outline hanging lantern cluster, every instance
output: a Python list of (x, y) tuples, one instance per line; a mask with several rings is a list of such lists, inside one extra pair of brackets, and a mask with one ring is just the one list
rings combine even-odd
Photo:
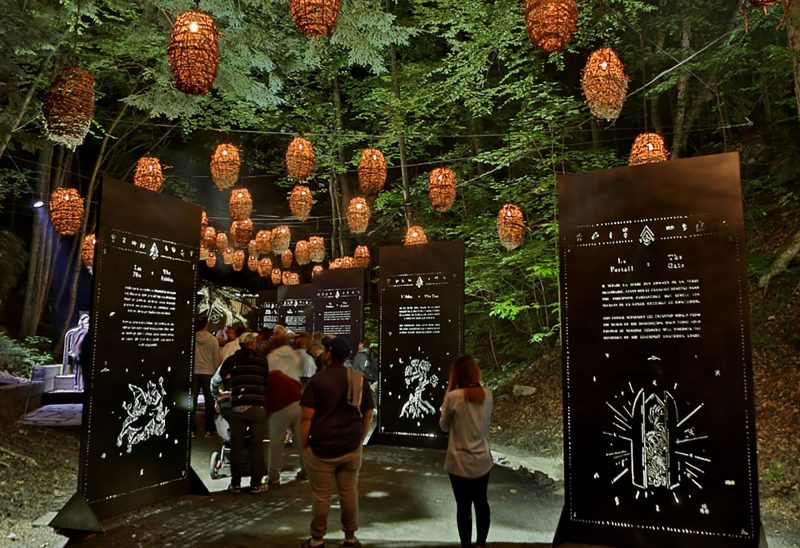
[(232, 221), (230, 229), (230, 234), (236, 245), (243, 246), (247, 246), (253, 235), (253, 222), (249, 217), (241, 221)]
[(643, 133), (636, 136), (629, 155), (628, 165), (630, 166), (647, 164), (664, 162), (668, 160), (669, 153), (665, 144), (663, 137), (656, 133)]
[(510, 251), (520, 246), (524, 241), (526, 234), (526, 225), (523, 212), (519, 207), (510, 203), (506, 203), (501, 209), (497, 218), (497, 228), (500, 241), (505, 248)]
[(272, 230), (272, 249), (275, 254), (279, 254), (288, 249), (291, 242), (291, 231), (289, 227), (284, 225), (280, 225)]
[(295, 272), (284, 272), (282, 282), (286, 285), (299, 285), (300, 281), (299, 274)]
[(258, 273), (260, 277), (265, 277), (271, 274), (272, 268), (272, 261), (268, 258), (261, 258), (258, 264)]
[(348, 269), (356, 267), (355, 266), (355, 262), (354, 257), (350, 256), (346, 256), (342, 258), (342, 268)]
[(205, 229), (202, 243), (209, 249), (212, 250), (216, 248), (217, 236), (216, 230), (213, 226), (209, 226)]
[(159, 159), (152, 157), (142, 157), (137, 162), (134, 174), (133, 181), (135, 185), (155, 192), (160, 190), (164, 180), (163, 167)]
[(367, 148), (362, 151), (361, 157), (358, 166), (358, 178), (361, 191), (365, 194), (373, 194), (378, 192), (384, 187), (387, 176), (387, 168), (385, 158), (380, 150), (372, 148)]
[(245, 252), (242, 250), (236, 250), (233, 254), (233, 258), (232, 265), (234, 271), (240, 271), (244, 268), (245, 262)]
[(295, 185), (291, 192), (289, 200), (290, 209), (292, 213), (298, 220), (303, 221), (307, 219), (311, 211), (313, 203), (313, 197), (311, 191), (308, 186), (302, 185)]
[(297, 30), (309, 37), (330, 35), (336, 23), (341, 6), (341, 0), (289, 0), (290, 13), (295, 23)]
[(360, 245), (355, 248), (354, 255), (355, 267), (368, 268), (370, 261), (370, 255), (369, 248), (364, 245)]
[(235, 254), (235, 250), (231, 247), (226, 247), (222, 252), (223, 263), (226, 265), (231, 265), (233, 262)]
[(217, 263), (217, 257), (216, 253), (212, 252), (209, 252), (208, 256), (206, 259), (206, 266), (209, 268), (215, 268), (215, 267)]
[(315, 154), (311, 142), (299, 137), (292, 140), (288, 147), (285, 159), (288, 173), (290, 177), (296, 180), (303, 180), (309, 177), (313, 172), (315, 165)]
[(89, 234), (84, 237), (81, 246), (81, 251), (80, 251), (82, 262), (89, 272), (92, 273), (94, 262), (94, 255), (96, 243), (96, 239), (95, 234)]
[(278, 268), (273, 268), (271, 272), (271, 282), (275, 285), (280, 285), (282, 280), (282, 273), (280, 269)]
[(216, 234), (216, 249), (220, 251), (224, 251), (229, 245), (228, 236), (224, 232), (220, 232)]
[(219, 34), (215, 26), (213, 18), (209, 14), (199, 11), (187, 11), (182, 13), (176, 18), (168, 48), (168, 53), (171, 71), (175, 86), (181, 92), (192, 95), (204, 95), (209, 91), (216, 77), (219, 61), (219, 46), (218, 42)]
[(315, 265), (312, 269), (312, 278), (315, 278), (319, 276), (324, 270), (323, 266), (321, 265)]
[(424, 230), (421, 226), (411, 226), (407, 231), (404, 240), (404, 245), (416, 245), (429, 243)]
[(201, 243), (199, 250), (199, 260), (204, 261), (208, 258), (209, 253), (209, 249), (203, 245)]
[(429, 196), (431, 203), (436, 211), (443, 212), (447, 211), (454, 203), (456, 196), (456, 175), (450, 168), (436, 168), (430, 173), (429, 180)]
[(324, 238), (320, 236), (311, 236), (308, 241), (309, 243), (309, 252), (311, 261), (315, 263), (320, 263), (324, 260), (326, 252)]
[(291, 267), (293, 262), (294, 257), (293, 252), (289, 249), (287, 249), (280, 254), (281, 264), (284, 269), (287, 269)]
[(259, 264), (259, 260), (257, 256), (258, 255), (250, 254), (248, 257), (247, 262), (247, 266), (249, 270), (253, 272), (257, 272), (258, 270)]
[(258, 253), (265, 254), (272, 252), (272, 232), (267, 229), (264, 230), (259, 230), (255, 237), (256, 246), (256, 250)]
[(581, 86), (592, 114), (598, 118), (609, 120), (614, 120), (619, 116), (626, 97), (628, 85), (628, 78), (625, 73), (623, 64), (612, 48), (600, 48), (591, 54), (582, 72)]
[(54, 190), (51, 195), (49, 205), (50, 220), (54, 229), (61, 235), (74, 235), (80, 230), (83, 222), (84, 212), (84, 201), (77, 189), (61, 187)]
[(527, 0), (525, 6), (525, 20), (529, 36), (534, 45), (547, 52), (561, 51), (571, 40), (573, 35), (577, 29), (578, 13), (578, 8), (576, 0)]
[(210, 168), (212, 179), (215, 184), (220, 190), (224, 190), (234, 185), (238, 179), (241, 165), (241, 161), (238, 148), (231, 144), (221, 144), (216, 147), (211, 159)]
[(94, 113), (94, 78), (87, 70), (77, 67), (67, 67), (53, 81), (44, 95), (42, 109), (45, 131), (49, 140), (73, 149), (82, 144), (89, 129)]
[(253, 239), (252, 241), (251, 239), (247, 246), (249, 256), (250, 255), (256, 255), (258, 254), (257, 250), (256, 241)]
[(295, 246), (295, 250), (294, 254), (297, 264), (303, 266), (307, 264), (311, 261), (310, 255), (309, 242), (305, 240), (301, 240), (296, 242)]
[(343, 258), (339, 257), (341, 258), (336, 258), (330, 263), (329, 268), (331, 270), (339, 269), (343, 268)]
[(229, 202), (229, 210), (230, 216), (233, 221), (242, 221), (248, 218), (252, 212), (253, 204), (250, 192), (245, 188), (240, 188), (232, 190)]
[(369, 224), (370, 216), (371, 214), (369, 206), (364, 198), (360, 197), (352, 198), (348, 207), (347, 219), (349, 230), (357, 235), (366, 231)]
[(205, 209), (201, 209), (201, 226), (200, 235), (201, 245), (203, 245), (205, 239), (206, 231), (208, 227), (208, 217)]

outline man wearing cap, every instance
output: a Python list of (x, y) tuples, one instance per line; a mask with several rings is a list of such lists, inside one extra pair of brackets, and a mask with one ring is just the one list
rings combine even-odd
[(302, 410), (301, 421), (301, 445), (303, 452), (303, 459), (312, 490), (312, 508), (311, 537), (300, 545), (304, 548), (323, 546), (334, 482), (337, 486), (341, 509), (341, 522), (345, 537), (344, 546), (361, 546), (354, 535), (358, 527), (358, 474), (361, 466), (363, 442), (371, 422), (374, 406), (372, 394), (368, 383), (362, 374), (343, 366), (352, 351), (342, 338), (326, 338), (322, 340), (327, 367), (311, 378), (305, 386), (300, 402)]

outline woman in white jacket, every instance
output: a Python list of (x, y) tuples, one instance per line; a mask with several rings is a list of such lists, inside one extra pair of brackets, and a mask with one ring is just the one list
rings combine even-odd
[(493, 397), (491, 391), (480, 384), (481, 379), (480, 370), (475, 360), (467, 355), (457, 359), (452, 365), (448, 387), (441, 410), (440, 425), (442, 430), (450, 433), (444, 468), (449, 475), (457, 506), (457, 526), (462, 548), (471, 548), (472, 524), (472, 507), (475, 507), (477, 535), (476, 548), (485, 548), (490, 524), (490, 509), (487, 497), (489, 474), (493, 464), (490, 448), (489, 430), (493, 408)]

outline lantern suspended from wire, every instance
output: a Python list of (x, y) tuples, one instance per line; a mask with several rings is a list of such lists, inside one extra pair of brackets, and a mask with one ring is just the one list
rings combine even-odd
[(201, 245), (203, 245), (205, 241), (206, 235), (206, 231), (208, 227), (208, 217), (205, 209), (201, 209), (201, 226), (200, 235)]
[(226, 265), (231, 265), (234, 259), (235, 254), (235, 250), (230, 246), (223, 249), (222, 252), (223, 263)]
[(284, 269), (287, 269), (291, 267), (293, 262), (293, 257), (294, 259), (293, 253), (290, 249), (286, 249), (286, 250), (282, 252), (280, 256), (281, 260), (281, 264)]
[(497, 218), (497, 228), (500, 241), (505, 248), (510, 251), (520, 246), (524, 241), (526, 234), (526, 225), (523, 212), (519, 207), (510, 203), (506, 203), (501, 209)]
[(329, 268), (330, 270), (339, 269), (343, 268), (343, 258), (339, 257), (341, 258), (336, 258), (330, 263)]
[(215, 268), (215, 267), (217, 263), (217, 257), (216, 253), (212, 252), (208, 252), (210, 253), (206, 259), (206, 266), (209, 268)]
[[(217, 250), (222, 251), (227, 248), (229, 243), (227, 234), (220, 232), (216, 234), (215, 246)], [(212, 228), (214, 227), (209, 227)], [(213, 246), (208, 246), (211, 247)]]
[(315, 154), (311, 142), (299, 137), (292, 140), (288, 147), (286, 154), (286, 163), (289, 176), (296, 180), (303, 180), (307, 178), (312, 174), (315, 164)]
[(456, 196), (456, 175), (450, 168), (436, 168), (430, 173), (429, 180), (429, 198), (435, 210), (441, 212), (447, 211), (454, 203)]
[(152, 157), (142, 157), (137, 162), (133, 180), (135, 185), (156, 192), (160, 190), (164, 180), (163, 167), (159, 159)]
[(199, 260), (201, 261), (205, 261), (208, 257), (209, 253), (209, 249), (203, 245), (201, 243), (199, 250)]
[(315, 265), (312, 269), (312, 278), (317, 278), (324, 270), (323, 266), (321, 265)]
[(404, 241), (404, 245), (416, 245), (429, 243), (424, 230), (421, 226), (412, 226), (407, 230)]
[(259, 260), (257, 256), (252, 254), (251, 253), (248, 257), (247, 262), (247, 266), (249, 270), (253, 272), (257, 272), (258, 270), (259, 264)]
[(50, 218), (53, 227), (60, 235), (74, 235), (81, 229), (84, 215), (84, 201), (77, 189), (63, 187), (54, 189), (50, 198), (49, 208)]
[(234, 271), (240, 271), (244, 268), (245, 262), (245, 252), (242, 250), (235, 250), (234, 253), (232, 264)]
[(265, 277), (271, 274), (272, 268), (272, 263), (270, 259), (265, 257), (259, 260), (258, 267), (258, 273), (260, 277)]
[(253, 224), (251, 219), (248, 218), (241, 221), (233, 221), (231, 224), (230, 233), (235, 242), (235, 245), (240, 246), (247, 246), (253, 235)]
[(313, 203), (313, 198), (310, 188), (304, 185), (296, 185), (292, 190), (289, 199), (289, 203), (291, 212), (298, 220), (303, 221), (307, 219), (311, 211)]
[(42, 110), (46, 135), (49, 140), (73, 149), (82, 144), (90, 127), (94, 112), (94, 78), (87, 70), (77, 67), (67, 67), (53, 81), (43, 97)]
[(349, 230), (357, 235), (366, 231), (369, 224), (370, 216), (370, 209), (365, 199), (361, 197), (352, 198), (348, 207), (347, 219)]
[(296, 241), (294, 254), (296, 263), (302, 266), (307, 264), (311, 261), (310, 256), (309, 243), (305, 240)]
[(316, 263), (320, 263), (324, 260), (326, 252), (325, 247), (324, 238), (320, 236), (311, 236), (308, 241), (309, 245), (310, 258), (312, 262)]
[(249, 255), (258, 255), (258, 253), (255, 239), (249, 241), (247, 246), (248, 254)]
[(272, 249), (275, 254), (280, 254), (289, 248), (291, 241), (291, 231), (289, 227), (284, 225), (276, 227), (272, 230)]
[(561, 51), (571, 40), (573, 35), (577, 29), (578, 13), (578, 8), (576, 0), (527, 0), (525, 7), (525, 17), (528, 33), (533, 44), (545, 51), (550, 52)]
[(289, 0), (290, 13), (295, 23), (297, 30), (307, 36), (329, 36), (336, 24), (341, 5), (341, 0)]
[(285, 271), (282, 275), (282, 283), (285, 285), (298, 285), (300, 282), (299, 274), (295, 272)]
[(369, 248), (364, 245), (360, 245), (355, 248), (354, 255), (355, 265), (356, 267), (367, 268), (370, 262), (370, 255)]
[(234, 185), (238, 179), (241, 165), (241, 161), (238, 148), (231, 144), (220, 144), (216, 148), (212, 156), (210, 167), (212, 179), (215, 184), (220, 190), (224, 190)]
[(89, 234), (84, 237), (81, 246), (81, 258), (84, 265), (91, 274), (93, 270), (94, 260), (94, 255), (96, 243), (96, 239), (95, 234)]
[(628, 165), (632, 166), (645, 164), (658, 163), (667, 161), (669, 156), (663, 137), (656, 133), (643, 133), (636, 136), (629, 155)]
[(168, 53), (171, 71), (175, 86), (181, 92), (192, 95), (204, 95), (209, 91), (216, 77), (219, 61), (219, 47), (218, 40), (219, 34), (215, 26), (213, 18), (209, 14), (199, 11), (187, 11), (182, 13), (176, 18), (168, 48)]
[(365, 194), (373, 194), (379, 192), (384, 186), (387, 176), (387, 168), (385, 158), (380, 150), (372, 148), (367, 148), (362, 151), (361, 157), (358, 166), (358, 178), (361, 191)]
[(255, 237), (256, 247), (257, 252), (262, 254), (266, 254), (272, 252), (272, 232), (266, 229), (264, 230), (259, 230)]
[(280, 269), (278, 268), (273, 268), (271, 272), (271, 282), (275, 285), (280, 285), (282, 280), (282, 273)]
[(619, 116), (627, 94), (628, 80), (621, 60), (611, 48), (600, 48), (591, 54), (582, 72), (581, 85), (588, 104), (593, 115), (601, 119), (614, 120)]
[(229, 210), (230, 216), (233, 221), (242, 221), (248, 218), (252, 212), (253, 204), (249, 190), (245, 188), (240, 188), (232, 190), (229, 202)]
[(354, 257), (350, 256), (346, 256), (342, 258), (342, 268), (348, 269), (356, 267)]

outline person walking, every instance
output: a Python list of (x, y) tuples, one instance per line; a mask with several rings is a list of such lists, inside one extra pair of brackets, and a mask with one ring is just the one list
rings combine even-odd
[[(266, 404), (266, 409), (269, 414), (269, 450), (268, 485), (279, 485), (283, 454), (284, 437), (289, 427), (295, 439), (300, 439), (300, 423), (301, 411), (299, 403), (302, 386), (299, 381), (290, 377), (280, 370), (272, 370), (269, 374), (269, 389)], [(298, 456), (300, 460), (301, 468), (297, 475), (297, 479), (306, 479), (300, 448), (297, 446)]]
[(210, 381), (221, 362), (220, 355), (220, 349), (216, 337), (210, 333), (208, 317), (203, 315), (196, 317), (195, 324), (196, 335), (195, 346), (195, 356), (194, 373), (192, 379), (193, 414), (192, 427), (192, 436), (196, 429), (195, 415), (200, 390), (203, 394), (205, 411), (205, 427), (206, 437), (210, 437), (216, 432), (215, 423), (215, 402), (210, 387)]
[(342, 547), (361, 546), (354, 534), (358, 528), (358, 476), (362, 460), (362, 446), (371, 422), (374, 406), (372, 394), (366, 379), (359, 373), (343, 366), (351, 351), (346, 341), (340, 338), (325, 338), (322, 342), (325, 349), (326, 368), (309, 379), (301, 395), (301, 443), (304, 463), (312, 491), (312, 517), (310, 529), (311, 537), (300, 544), (301, 548), (316, 548), (324, 544), (333, 485), (337, 487), (341, 509), (341, 522), (345, 537)]
[(231, 390), (231, 482), (227, 490), (232, 493), (239, 493), (241, 489), (243, 451), (246, 431), (250, 432), (249, 452), (251, 469), (250, 480), (250, 491), (254, 493), (265, 492), (269, 485), (262, 483), (265, 473), (265, 464), (263, 443), (267, 421), (265, 407), (265, 397), (268, 391), (268, 366), (266, 361), (255, 353), (259, 336), (255, 333), (246, 333), (239, 337), (240, 349), (230, 357), (224, 361), (220, 369), (220, 377), (224, 379), (229, 378)]
[(493, 406), (492, 391), (480, 385), (481, 379), (480, 370), (476, 361), (468, 356), (462, 356), (455, 361), (451, 367), (449, 382), (441, 411), (440, 426), (449, 436), (444, 468), (449, 475), (457, 507), (457, 527), (462, 548), (471, 548), (472, 526), (472, 507), (475, 507), (477, 535), (476, 548), (485, 548), (490, 524), (490, 510), (487, 493), (489, 476), (493, 463), (490, 450), (489, 431)]

